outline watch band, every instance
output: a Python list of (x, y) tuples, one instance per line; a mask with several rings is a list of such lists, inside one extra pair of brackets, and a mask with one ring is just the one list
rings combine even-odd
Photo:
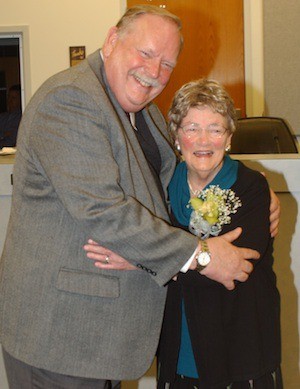
[(199, 251), (204, 252), (208, 252), (210, 254), (207, 242), (207, 240), (202, 240), (200, 241), (201, 243), (201, 250)]
[(201, 245), (201, 249), (198, 252), (195, 257), (196, 261), (196, 271), (200, 272), (209, 264), (210, 260), (210, 253), (208, 245), (206, 240), (202, 240), (200, 241)]

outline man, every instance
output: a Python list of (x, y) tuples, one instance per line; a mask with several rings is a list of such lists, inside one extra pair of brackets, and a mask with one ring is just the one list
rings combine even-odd
[[(175, 66), (181, 46), (180, 20), (163, 9), (149, 6), (139, 6), (129, 10), (117, 25), (109, 30), (101, 54), (97, 51), (81, 64), (53, 77), (44, 84), (32, 99), (26, 110), (19, 133), (18, 150), (14, 172), (14, 188), (12, 209), (2, 261), (1, 310), (1, 340), (4, 350), (4, 357), (11, 388), (31, 388), (32, 376), (42, 388), (97, 388), (118, 386), (121, 379), (137, 379), (148, 369), (155, 354), (162, 320), (166, 291), (165, 285), (184, 265), (196, 268), (195, 256), (201, 249), (197, 238), (186, 232), (170, 226), (164, 196), (175, 166), (175, 157), (168, 141), (163, 117), (151, 102), (165, 87)], [(253, 266), (245, 259), (258, 258), (258, 252), (235, 247), (230, 243), (240, 234), (238, 230), (223, 237), (210, 240), (211, 262), (203, 271), (209, 277), (223, 283), (229, 289), (234, 288), (234, 280), (245, 281)], [(140, 269), (134, 271), (98, 270), (86, 257), (82, 247), (89, 237), (119, 253)], [(128, 120), (127, 113), (136, 119), (137, 132)]]
[(7, 147), (12, 147), (16, 146), (16, 142), (18, 129), (22, 114), (21, 107), (21, 85), (14, 85), (9, 88), (7, 100), (7, 112), (1, 113), (0, 116), (0, 148)]

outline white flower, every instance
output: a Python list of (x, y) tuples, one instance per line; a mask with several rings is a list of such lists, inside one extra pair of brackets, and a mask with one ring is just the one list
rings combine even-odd
[(231, 189), (222, 189), (217, 185), (211, 185), (210, 187), (200, 192), (198, 196), (190, 199), (188, 206), (193, 208), (193, 210), (190, 218), (189, 229), (192, 233), (204, 239), (208, 237), (209, 235), (216, 236), (220, 233), (224, 224), (228, 224), (232, 221), (230, 215), (236, 213), (238, 208), (242, 205), (240, 200)]

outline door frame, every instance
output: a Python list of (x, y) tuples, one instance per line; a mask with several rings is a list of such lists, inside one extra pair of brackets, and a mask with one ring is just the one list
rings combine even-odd
[[(246, 116), (262, 116), (264, 112), (264, 66), (263, 43), (263, 0), (243, 0), (244, 16), (244, 41), (245, 63), (245, 80)], [(120, 0), (120, 5), (121, 15), (125, 12), (127, 4), (127, 0)]]

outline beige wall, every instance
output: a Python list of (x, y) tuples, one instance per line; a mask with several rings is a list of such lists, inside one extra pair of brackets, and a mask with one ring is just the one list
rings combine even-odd
[(126, 2), (122, 0), (63, 0), (59, 1), (45, 0), (41, 1), (35, 0), (12, 0), (8, 1), (0, 0), (1, 4), (0, 21), (0, 33), (20, 31), (24, 34), (24, 48), (26, 55), (24, 66), (25, 70), (24, 78), (26, 83), (25, 88), (27, 93), (26, 98), (26, 104), (30, 96), (48, 77), (69, 66), (69, 46), (86, 46), (87, 55), (91, 53), (102, 45), (108, 28), (114, 24), (123, 12)]
[[(68, 0), (63, 0), (58, 3), (48, 0), (41, 2), (34, 0), (13, 0), (7, 1), (1, 0), (0, 23), (0, 34), (6, 32), (21, 32), (24, 39), (24, 71), (25, 93), (25, 104), (27, 104), (31, 96), (36, 90), (48, 77), (69, 66), (69, 46), (79, 46), (84, 45), (88, 54), (101, 46), (108, 28), (116, 22), (125, 9), (127, 0), (88, 0), (84, 1)], [(261, 45), (262, 37), (261, 28), (257, 29), (262, 23), (262, 0), (244, 0), (245, 12), (245, 24), (246, 78), (247, 108), (247, 116), (261, 115), (263, 111), (263, 74)]]
[(264, 109), (264, 81), (263, 74), (264, 76), (263, 67), (263, 6), (262, 4), (263, 0), (244, 0), (244, 34), (245, 56), (245, 72), (246, 108), (246, 112), (247, 116), (262, 116)]
[[(32, 94), (48, 77), (69, 66), (69, 46), (85, 45), (88, 54), (101, 46), (108, 28), (116, 22), (126, 7), (126, 0), (61, 0), (58, 7), (58, 1), (45, 0), (41, 2), (36, 0), (13, 0), (7, 1), (1, 0), (0, 23), (0, 34), (4, 32), (22, 31), (24, 38), (24, 47), (26, 54), (24, 63), (25, 95), (25, 103), (27, 103)], [(298, 112), (298, 101), (300, 86), (299, 57), (300, 55), (298, 41), (300, 34), (300, 26), (298, 19), (300, 12), (300, 0), (290, 0), (288, 3), (276, 0), (244, 0), (246, 95), (247, 115), (252, 116), (265, 114), (285, 117), (290, 123), (297, 133), (300, 134), (300, 116)]]
[(300, 25), (299, 21), (300, 13), (300, 0), (294, 0), (282, 1), (274, 0), (263, 0), (264, 28), (264, 69), (265, 91), (265, 113), (270, 116), (279, 116), (287, 119), (296, 133), (300, 135), (300, 117), (299, 110), (300, 88)]

